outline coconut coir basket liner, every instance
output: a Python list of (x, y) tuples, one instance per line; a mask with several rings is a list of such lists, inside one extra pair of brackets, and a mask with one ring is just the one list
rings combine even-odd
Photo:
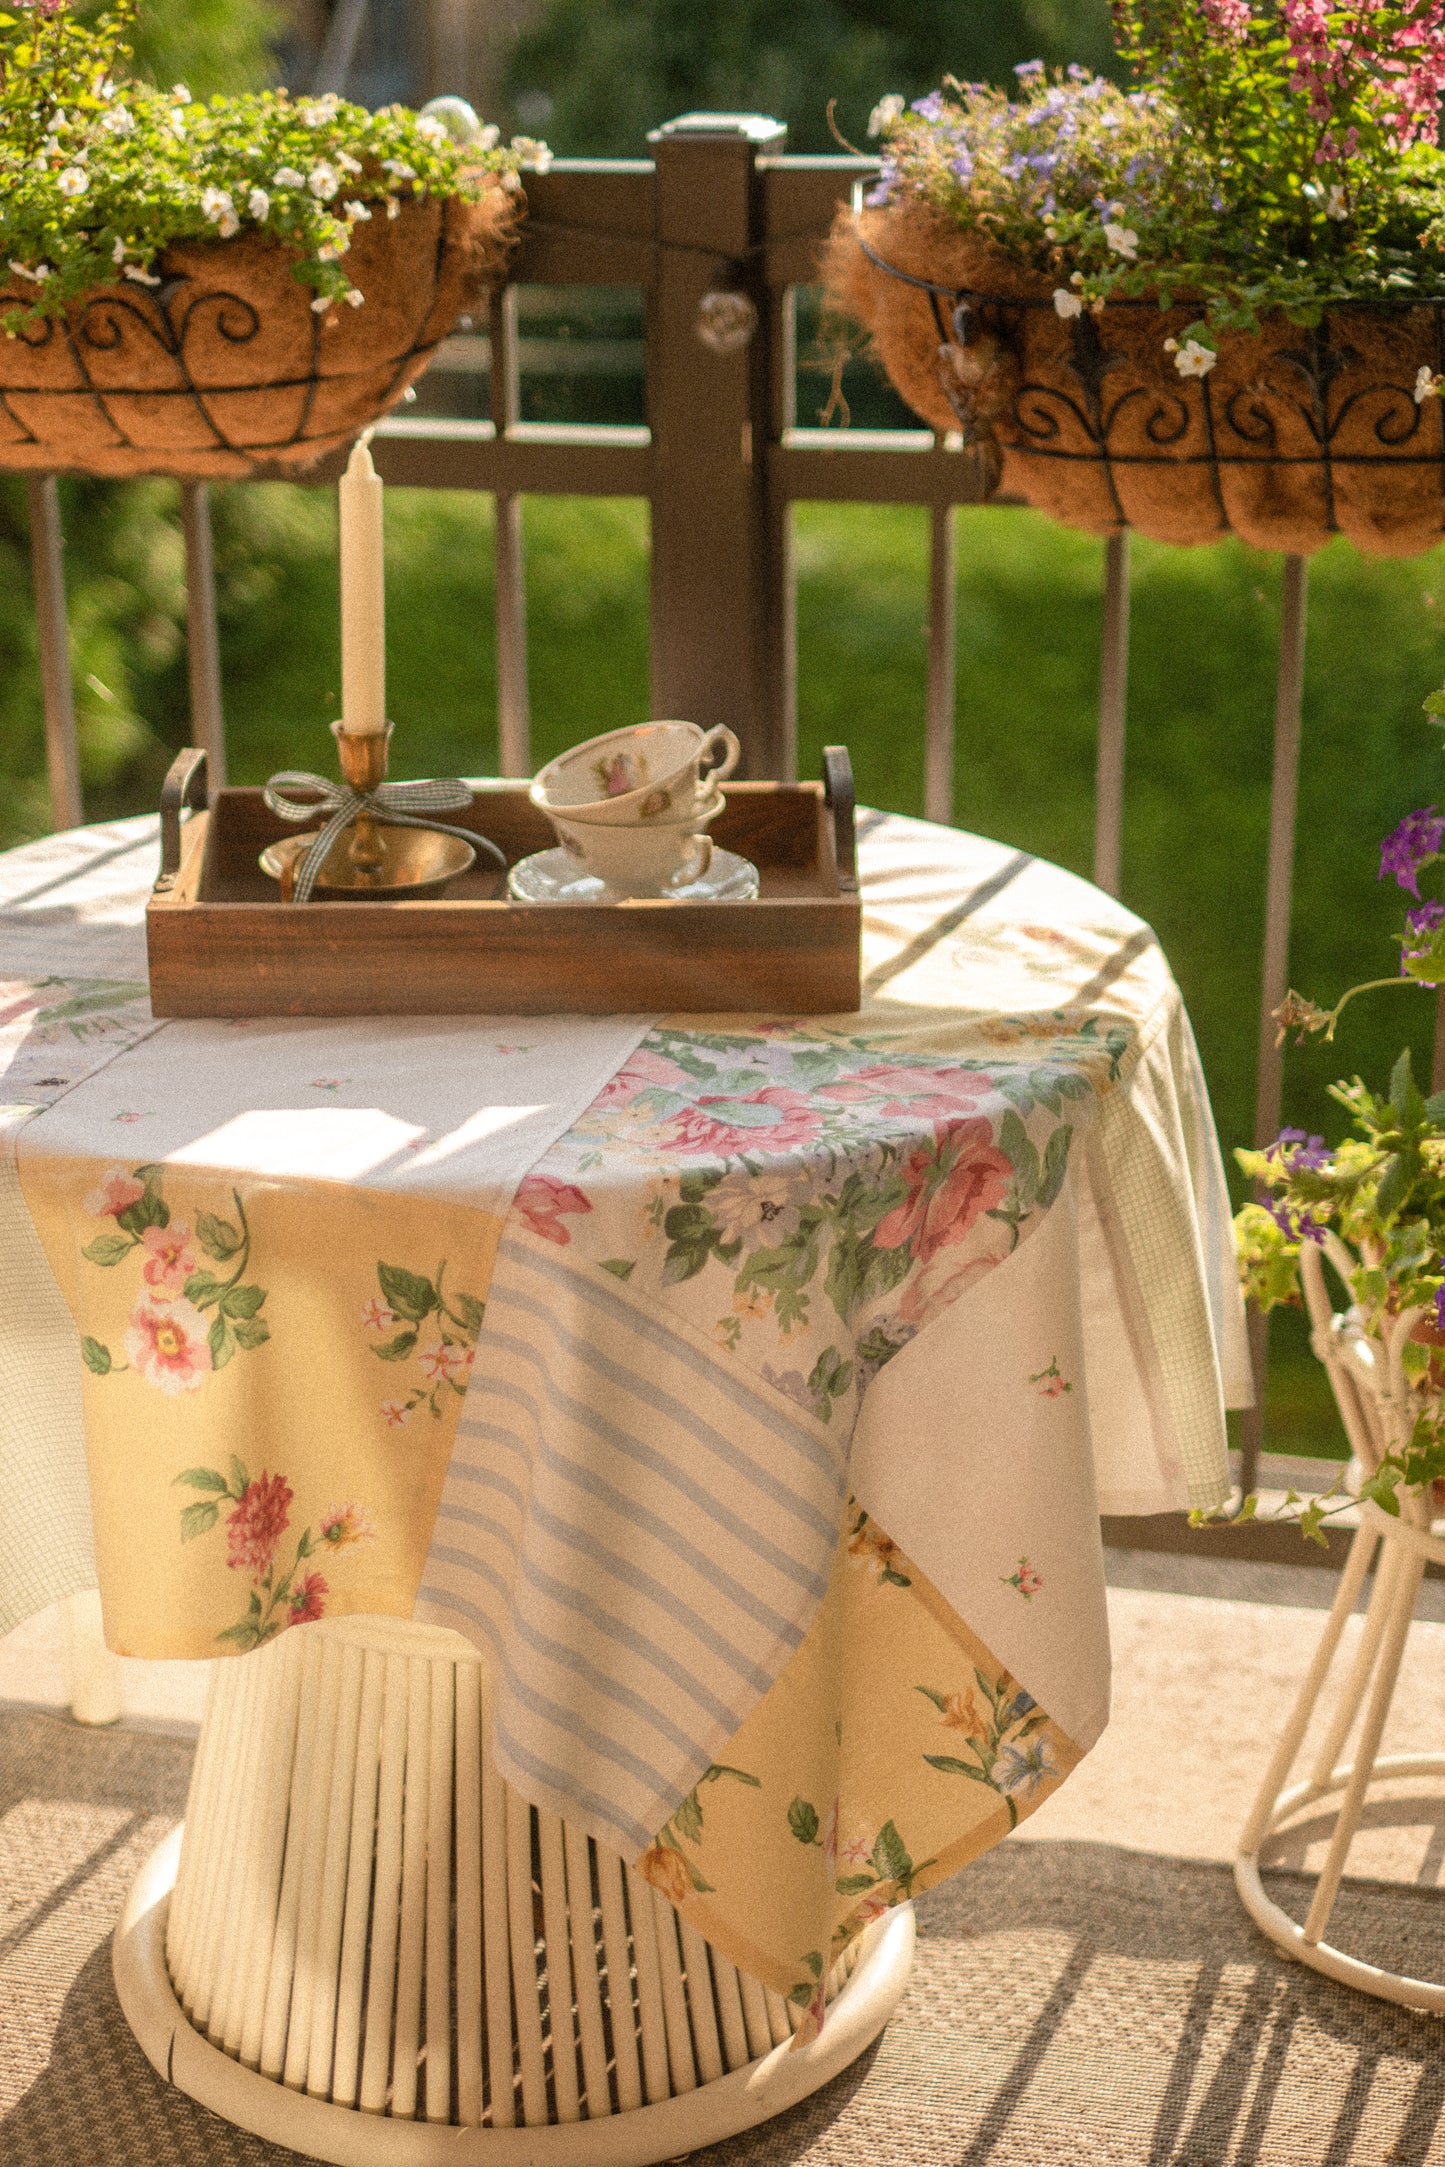
[(1181, 378), (1163, 344), (1198, 318), (1198, 304), (1161, 310), (1154, 301), (1109, 302), (1101, 314), (1060, 319), (1052, 303), (1054, 282), (1013, 262), (978, 234), (961, 232), (918, 203), (906, 204), (839, 218), (827, 251), (826, 273), (831, 300), (866, 327), (887, 374), (910, 406), (936, 430), (959, 430), (1001, 453), (1000, 486), (1068, 525), (1103, 534), (1127, 526), (1159, 541), (1191, 545), (1233, 533), (1258, 548), (1309, 555), (1340, 531), (1370, 554), (1404, 556), (1429, 548), (1445, 535), (1445, 402), (1413, 397), (1419, 367), (1445, 374), (1444, 301), (1387, 312), (1359, 306), (1337, 307), (1313, 330), (1267, 315), (1257, 334), (1223, 333), (1215, 366), (1204, 378)]
[[(402, 396), (465, 307), (474, 306), (502, 273), (518, 200), (497, 186), (478, 201), (426, 198), (404, 202), (394, 221), (379, 215), (355, 228), (345, 266), (364, 303), (312, 310), (313, 289), (293, 277), (294, 254), (258, 233), (168, 247), (158, 259), (159, 287), (123, 282), (79, 298), (62, 319), (45, 319), (0, 342), (0, 468), (66, 469), (104, 476), (164, 473), (192, 479), (223, 479), (306, 466), (348, 442)], [(34, 296), (12, 288), (0, 293), (0, 307), (25, 304)]]

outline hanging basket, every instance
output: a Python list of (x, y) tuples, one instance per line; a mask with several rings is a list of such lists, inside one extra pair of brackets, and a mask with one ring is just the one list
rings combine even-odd
[(1180, 339), (1201, 312), (1196, 302), (1161, 309), (1153, 299), (1111, 300), (1100, 313), (1059, 317), (1052, 282), (915, 202), (839, 218), (825, 267), (831, 300), (865, 326), (890, 380), (913, 409), (937, 431), (959, 430), (993, 456), (998, 486), (1067, 525), (1102, 534), (1129, 528), (1173, 545), (1210, 542), (1232, 533), (1257, 548), (1308, 555), (1342, 532), (1367, 554), (1404, 557), (1428, 549), (1445, 535), (1445, 405), (1433, 396), (1415, 399), (1417, 372), (1445, 373), (1445, 302), (1423, 302), (1388, 312), (1361, 304), (1336, 306), (1311, 330), (1270, 314), (1256, 333), (1223, 332), (1215, 365), (1203, 377), (1181, 376), (1163, 342)]
[[(158, 287), (118, 283), (78, 298), (63, 319), (47, 318), (0, 342), (0, 468), (66, 469), (109, 478), (158, 472), (189, 479), (231, 479), (304, 468), (348, 442), (400, 399), (465, 308), (476, 306), (502, 273), (520, 199), (496, 186), (480, 200), (422, 198), (403, 203), (395, 220), (378, 215), (356, 228), (345, 266), (364, 303), (313, 310), (313, 289), (293, 276), (295, 256), (275, 241), (250, 231), (228, 240), (174, 243), (157, 258)], [(24, 305), (34, 297), (13, 287), (0, 294), (0, 306)]]

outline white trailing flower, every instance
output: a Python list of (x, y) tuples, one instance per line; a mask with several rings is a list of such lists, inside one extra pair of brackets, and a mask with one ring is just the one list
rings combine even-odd
[(157, 287), (161, 282), (160, 277), (146, 272), (137, 266), (127, 264), (124, 269), (124, 276), (128, 279), (148, 287)]
[(1052, 299), (1056, 312), (1061, 319), (1067, 319), (1079, 316), (1083, 310), (1084, 304), (1080, 295), (1064, 287), (1055, 288)]
[(43, 262), (32, 269), (11, 258), (8, 263), (8, 268), (12, 274), (32, 283), (42, 284), (51, 276), (51, 265)]
[(1417, 372), (1413, 393), (1415, 403), (1421, 406), (1427, 397), (1439, 395), (1445, 379), (1435, 374), (1427, 364), (1421, 364)]
[(1138, 245), (1138, 233), (1116, 221), (1109, 221), (1104, 224), (1104, 237), (1109, 248), (1129, 262), (1137, 261)]
[(278, 188), (300, 188), (306, 186), (306, 176), (296, 168), (289, 166), (279, 167), (273, 176), (273, 185)]
[(487, 123), (482, 129), (478, 139), (478, 148), (484, 152), (494, 149), (500, 141), (500, 129), (496, 123)]
[(114, 243), (112, 254), (112, 262), (118, 265), (123, 264), (126, 258), (127, 250), (125, 242), (119, 236)]
[(192, 95), (187, 86), (181, 83), (177, 83), (173, 86), (170, 94), (173, 102), (178, 106), (183, 106), (192, 102)]
[(125, 106), (114, 106), (102, 116), (100, 124), (104, 130), (118, 137), (126, 137), (134, 132), (137, 124), (133, 113)]
[(1216, 350), (1189, 336), (1182, 343), (1172, 338), (1164, 340), (1164, 350), (1174, 354), (1176, 371), (1182, 376), (1204, 378), (1216, 364), (1218, 357)]
[(370, 222), (373, 213), (363, 201), (353, 199), (346, 202), (343, 207), (345, 217), (354, 222)]
[(360, 307), (364, 301), (364, 294), (359, 288), (349, 287), (343, 297), (347, 304), (354, 308)]
[(332, 297), (324, 294), (317, 294), (310, 305), (313, 312), (320, 314), (328, 310), (332, 305)]
[(1346, 190), (1343, 184), (1336, 183), (1330, 186), (1326, 207), (1326, 216), (1333, 220), (1344, 222), (1350, 216)]
[(250, 191), (247, 200), (247, 213), (256, 222), (263, 222), (268, 218), (271, 202), (270, 194), (263, 188), (255, 185)]
[(204, 216), (212, 223), (222, 223), (228, 218), (234, 218), (234, 202), (229, 192), (213, 184), (204, 189), (201, 196), (201, 209)]
[(340, 176), (334, 166), (323, 159), (311, 170), (306, 183), (312, 193), (318, 200), (329, 201), (337, 194), (340, 184)]
[(411, 180), (416, 178), (416, 170), (404, 161), (392, 158), (382, 161), (382, 169), (400, 180)]
[(316, 253), (319, 260), (326, 262), (336, 261), (350, 247), (349, 235), (344, 234), (337, 238), (325, 241), (318, 246)]
[(400, 214), (400, 202), (396, 197), (387, 198), (387, 214), (388, 220), (395, 220)]
[(867, 126), (867, 134), (871, 137), (879, 136), (892, 123), (901, 117), (905, 109), (905, 101), (901, 94), (888, 94), (878, 101), (870, 114)]
[(441, 119), (434, 115), (424, 115), (417, 121), (416, 128), (417, 133), (432, 144), (439, 146), (449, 140), (447, 130)]
[(83, 195), (89, 187), (89, 178), (83, 166), (76, 164), (63, 168), (58, 175), (56, 185), (63, 196), (73, 199)]
[(323, 125), (333, 117), (339, 106), (339, 95), (331, 91), (319, 99), (302, 105), (297, 110), (297, 116), (304, 125), (315, 127)]
[(541, 174), (548, 171), (553, 161), (553, 154), (547, 143), (525, 136), (514, 136), (510, 146), (525, 168)]
[(341, 171), (353, 175), (359, 175), (363, 170), (361, 163), (347, 152), (339, 152), (336, 158), (336, 163)]
[(63, 108), (57, 108), (47, 125), (47, 135), (55, 136), (69, 128), (70, 124)]
[(177, 139), (183, 141), (186, 137), (186, 128), (184, 118), (181, 112), (177, 109), (170, 117), (170, 124), (172, 132)]

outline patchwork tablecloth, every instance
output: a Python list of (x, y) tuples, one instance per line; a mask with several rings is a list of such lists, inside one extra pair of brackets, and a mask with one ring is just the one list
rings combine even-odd
[[(1097, 1514), (1216, 1504), (1227, 1489), (1222, 1408), (1249, 1393), (1222, 1171), (1187, 1019), (1150, 930), (1080, 880), (993, 843), (890, 816), (860, 822), (867, 996), (852, 1018), (479, 1019), (154, 1025), (136, 936), (153, 823), (87, 831), (0, 859), (0, 1086), (20, 1171), (0, 1153), (0, 1267), (15, 1298), (0, 1326), (0, 1377), (37, 1387), (40, 1420), (0, 1416), (0, 1604), (13, 1616), (89, 1580), (77, 1378), (108, 1637), (136, 1653), (237, 1651), (329, 1609), (420, 1609), (489, 1651), (499, 1763), (519, 1789), (630, 1856), (736, 1962), (808, 2005), (834, 1951), (872, 1916), (994, 1842), (1061, 1780), (1106, 1721), (1108, 1663)], [(24, 1498), (45, 1494), (54, 1558), (36, 1560)]]

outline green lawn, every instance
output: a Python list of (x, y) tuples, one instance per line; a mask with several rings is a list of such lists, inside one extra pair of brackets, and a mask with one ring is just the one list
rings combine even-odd
[[(1249, 1139), (1280, 568), (1234, 544), (1184, 552), (1135, 543), (1124, 894), (1157, 928), (1190, 1003), (1225, 1143)], [(1378, 564), (1337, 543), (1312, 566), (1292, 980), (1324, 1000), (1355, 978), (1389, 971), (1398, 895), (1374, 880), (1377, 837), (1409, 808), (1445, 795), (1437, 740), (1420, 717), (1420, 701), (1445, 673), (1445, 555)], [(1093, 755), (1102, 545), (1020, 511), (979, 508), (959, 513), (957, 820), (1087, 872), (1091, 861)], [(862, 799), (909, 812), (921, 809), (927, 547), (926, 514), (909, 508), (805, 506), (797, 513), (801, 763), (813, 773), (824, 741), (851, 745)], [(169, 750), (185, 732), (182, 566), (170, 484), (70, 486), (67, 510), (88, 807), (97, 815), (152, 805)], [(337, 690), (334, 512), (329, 492), (269, 485), (217, 492), (217, 540), (229, 739), (234, 779), (255, 781), (280, 765), (326, 765)], [(394, 490), (388, 502), (389, 662), (396, 773), (478, 772), (496, 762), (490, 499)], [(527, 506), (534, 757), (647, 712), (647, 532), (641, 503), (545, 498)], [(0, 561), (9, 597), (0, 624), (0, 841), (39, 831), (45, 823), (38, 699), (19, 498), (0, 494)], [(1335, 1048), (1289, 1055), (1287, 1117), (1317, 1129), (1333, 1123), (1324, 1087), (1335, 1073), (1384, 1070), (1407, 1036), (1427, 1065), (1432, 1003), (1414, 991), (1382, 995), (1350, 1012)], [(1290, 1449), (1333, 1450), (1323, 1394), (1299, 1330), (1280, 1332), (1272, 1441)]]

